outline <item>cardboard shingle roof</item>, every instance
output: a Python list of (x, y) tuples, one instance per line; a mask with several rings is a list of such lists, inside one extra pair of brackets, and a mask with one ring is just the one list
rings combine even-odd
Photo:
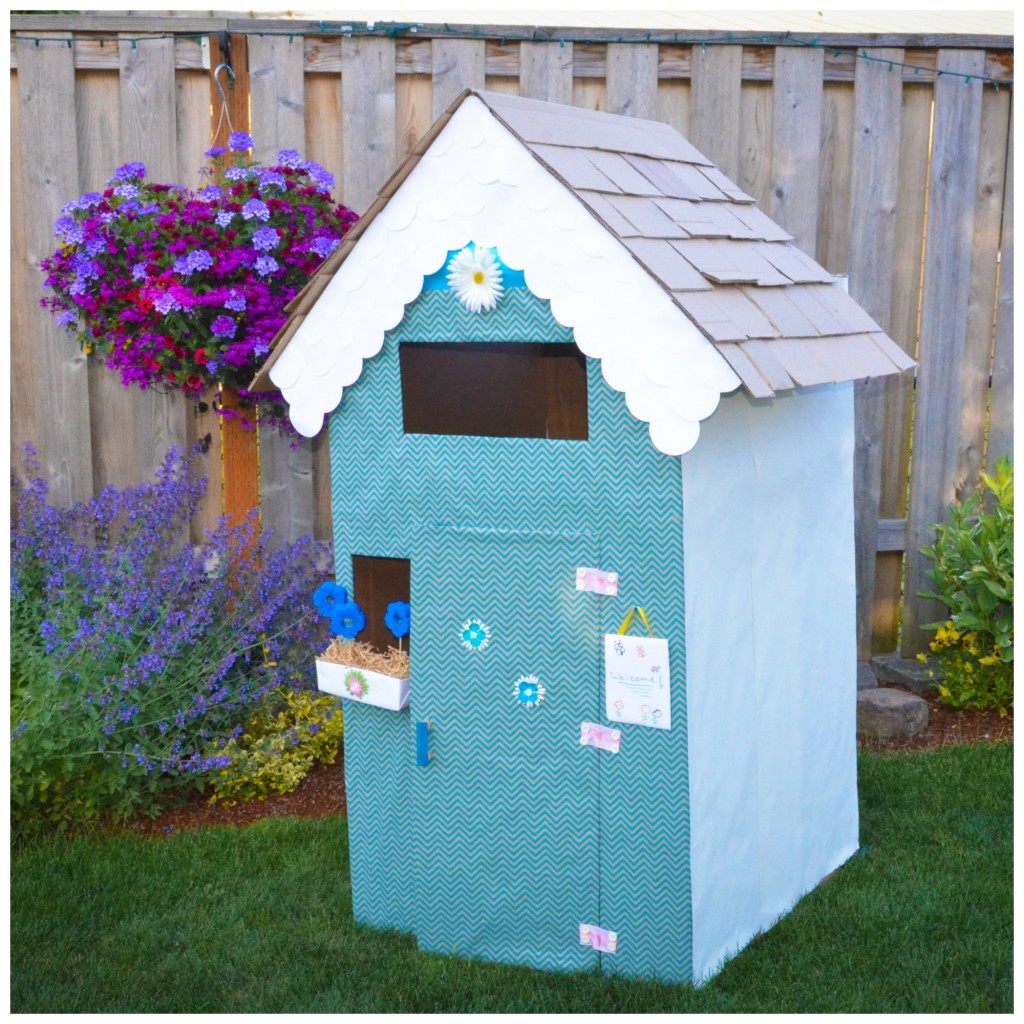
[(276, 339), (273, 353), (253, 384), (254, 390), (270, 386), (268, 372), (371, 224), (402, 186), (469, 95), (475, 96), (551, 176), (557, 179), (621, 245), (711, 343), (754, 398), (769, 398), (780, 390), (899, 373), (915, 364), (829, 273), (794, 245), (790, 235), (757, 208), (754, 202), (669, 125), (507, 95), (466, 90), (438, 120), (386, 184), (369, 210), (289, 306), (290, 319)]

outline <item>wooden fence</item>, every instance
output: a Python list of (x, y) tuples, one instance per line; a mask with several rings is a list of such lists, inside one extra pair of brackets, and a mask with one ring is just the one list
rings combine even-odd
[[(950, 502), (976, 486), (978, 472), (1012, 449), (1012, 39), (1001, 37), (727, 37), (722, 33), (602, 33), (580, 30), (366, 27), (261, 20), (23, 15), (12, 18), (11, 62), (12, 334), (12, 458), (22, 441), (34, 440), (57, 497), (64, 502), (151, 476), (167, 447), (219, 432), (214, 413), (198, 414), (178, 396), (126, 391), (111, 372), (89, 363), (41, 309), (39, 261), (54, 249), (52, 226), (65, 202), (102, 185), (116, 164), (142, 160), (154, 179), (194, 185), (221, 108), (210, 70), (229, 57), (236, 77), (228, 93), (233, 127), (252, 130), (262, 162), (282, 148), (295, 148), (338, 174), (337, 198), (360, 212), (432, 122), (467, 85), (665, 121), (683, 132), (831, 272), (849, 275), (850, 291), (920, 364), (917, 373), (857, 386), (859, 653), (895, 649), (902, 618), (904, 653), (922, 649), (919, 625), (939, 616), (936, 607), (913, 596), (926, 584), (919, 549)], [(331, 536), (326, 446), (320, 438), (292, 450), (274, 435), (259, 438), (261, 516), (281, 541), (307, 534)], [(202, 526), (221, 513), (222, 488), (212, 487)], [(212, 481), (220, 480), (215, 443), (210, 463)]]

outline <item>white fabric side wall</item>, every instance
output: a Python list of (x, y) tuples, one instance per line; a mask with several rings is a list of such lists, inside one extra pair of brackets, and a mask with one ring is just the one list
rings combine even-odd
[(856, 667), (852, 473), (853, 441), (852, 384), (788, 392), (767, 403), (733, 395), (704, 426), (700, 444), (683, 459), (687, 633), (687, 684), (690, 757), (695, 980), (701, 981), (858, 849), (855, 746)]

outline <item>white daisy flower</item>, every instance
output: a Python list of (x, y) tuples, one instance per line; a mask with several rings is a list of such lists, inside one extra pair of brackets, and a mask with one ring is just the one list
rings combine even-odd
[(500, 267), (491, 252), (486, 249), (467, 246), (454, 256), (449, 264), (447, 280), (460, 302), (473, 313), (494, 309), (503, 295), (502, 275)]

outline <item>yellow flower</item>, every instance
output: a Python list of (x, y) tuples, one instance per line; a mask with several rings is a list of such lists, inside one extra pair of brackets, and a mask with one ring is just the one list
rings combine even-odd
[(915, 658), (922, 663), (927, 664), (927, 658), (924, 653), (918, 653)]

